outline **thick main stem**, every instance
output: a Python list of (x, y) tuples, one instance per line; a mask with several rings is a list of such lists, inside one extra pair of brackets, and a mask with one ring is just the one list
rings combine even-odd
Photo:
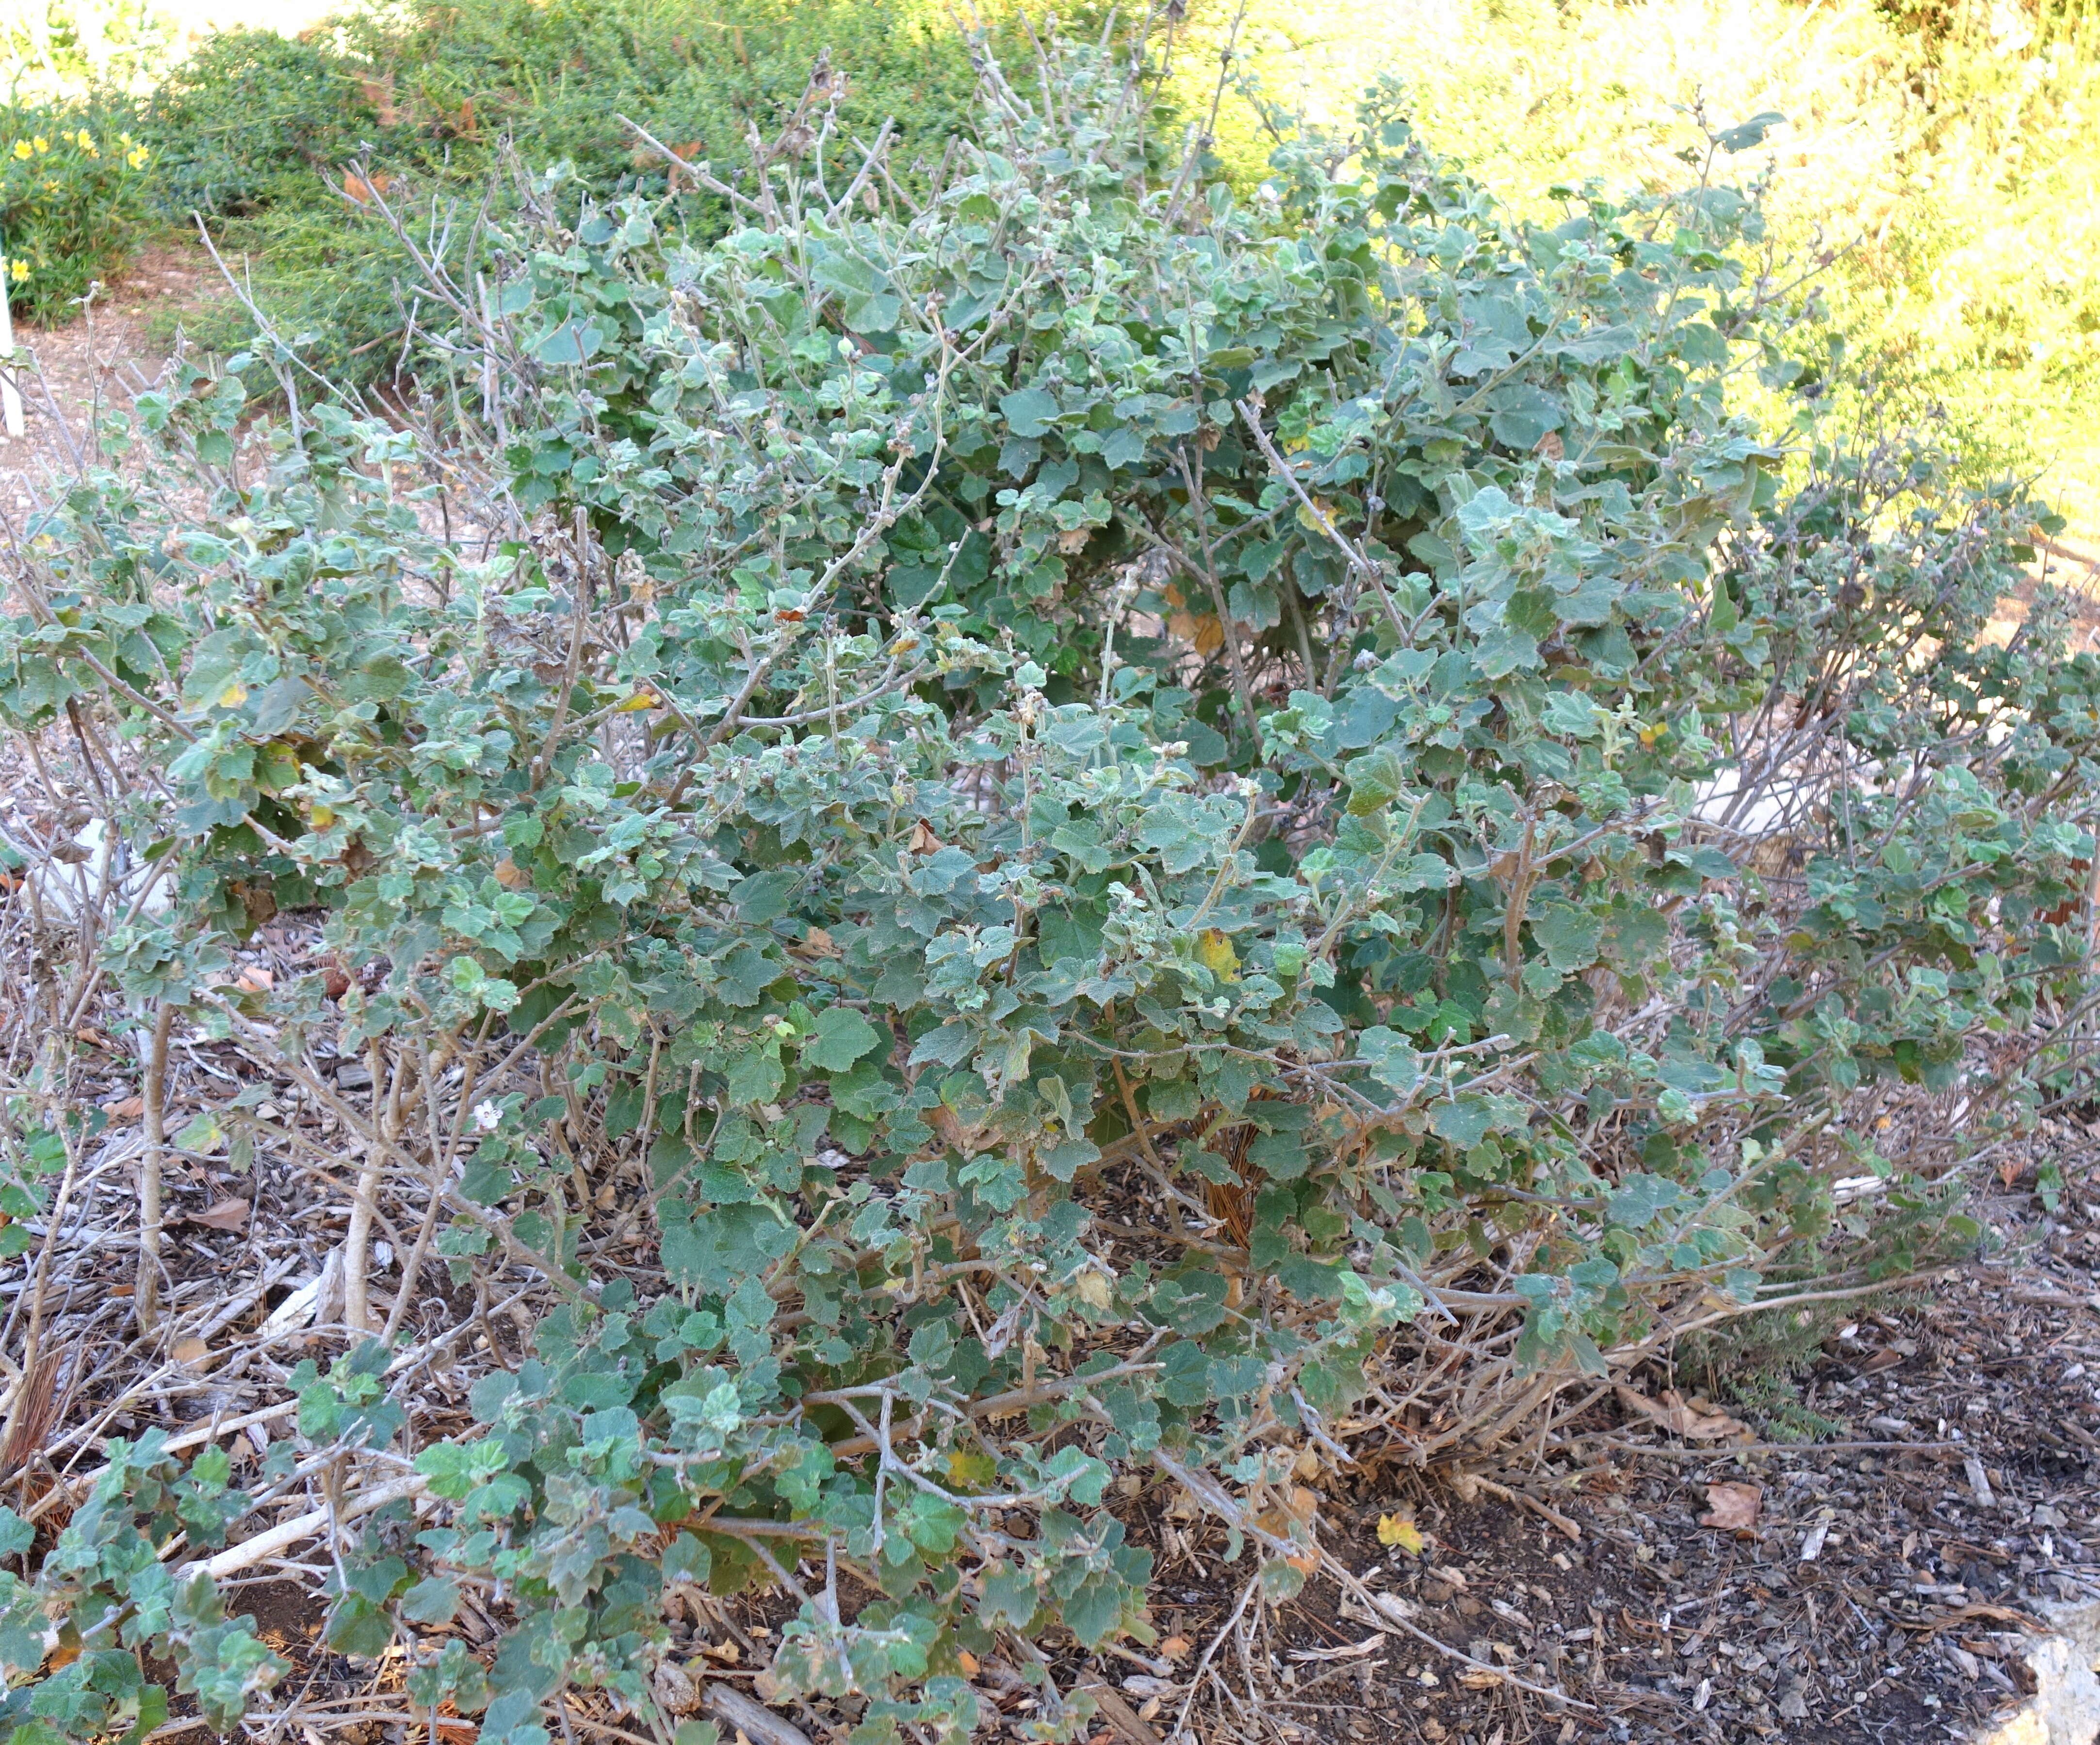
[(423, 1069), (425, 1091), (423, 1100), (431, 1153), (428, 1204), (414, 1244), (402, 1267), (395, 1301), (382, 1335), (382, 1342), (390, 1346), (412, 1303), (443, 1205), (445, 1183), (465, 1128), (476, 1081), (476, 1060), (470, 1053), (462, 1069), (456, 1115), (449, 1135), (441, 1135), (441, 1112), (436, 1092), (439, 1082), (434, 1060), (426, 1052)]
[(381, 1108), (382, 1054), (374, 1042), (368, 1057), (377, 1142), (369, 1145), (356, 1182), (344, 1253), (345, 1320), (353, 1332), (376, 1333), (370, 1309), (368, 1272), (371, 1232), (377, 1217), (378, 1194), (386, 1159), (399, 1135), (401, 1101), (409, 1060), (405, 1050), (397, 1053), (392, 1072), (385, 1077), (385, 1103)]
[(165, 1099), (167, 1057), (174, 1019), (179, 1008), (164, 998), (159, 1004), (145, 1069), (143, 1092), (145, 1147), (140, 1172), (140, 1239), (134, 1290), (135, 1319), (142, 1337), (151, 1337), (158, 1331), (160, 1266), (163, 1222), (163, 1158), (165, 1144)]

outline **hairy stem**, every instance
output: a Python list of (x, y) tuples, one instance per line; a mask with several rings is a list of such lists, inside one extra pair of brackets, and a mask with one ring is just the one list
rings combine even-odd
[(165, 1146), (167, 1056), (174, 1020), (179, 1008), (164, 997), (159, 1005), (145, 1071), (143, 1091), (145, 1148), (140, 1167), (140, 1238), (134, 1293), (134, 1315), (141, 1336), (152, 1338), (159, 1328), (159, 1281), (164, 1212), (162, 1168)]

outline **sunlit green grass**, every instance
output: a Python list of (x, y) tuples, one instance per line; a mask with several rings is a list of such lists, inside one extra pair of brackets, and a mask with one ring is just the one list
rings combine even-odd
[[(1423, 132), (1517, 203), (1543, 207), (1547, 187), (1586, 176), (1660, 188), (1687, 174), (1676, 153), (1696, 143), (1696, 107), (1719, 126), (1776, 109), (1790, 123), (1732, 167), (1745, 178), (1769, 169), (1779, 233), (1795, 253), (1842, 250), (1820, 281), (1832, 319), (1907, 416), (1939, 416), (1979, 470), (2034, 469), (2088, 538), (2100, 535), (2100, 3), (1969, 3), (1937, 42), (1864, 0), (1645, 0), (1562, 7), (1537, 0), (1251, 0), (1238, 28), (1237, 51), (1272, 98), (1328, 119), (1345, 118), (1368, 79), (1391, 70), (1410, 81)], [(1220, 50), (1234, 37), (1233, 0), (1208, 0), (1183, 30), (1174, 77), (1193, 104), (1215, 78)], [(1220, 151), (1243, 169), (1256, 169), (1266, 150), (1251, 110), (1228, 96), (1220, 114)]]

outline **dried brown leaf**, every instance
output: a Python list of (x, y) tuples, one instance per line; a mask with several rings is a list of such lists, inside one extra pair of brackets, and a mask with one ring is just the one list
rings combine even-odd
[(1699, 1517), (1700, 1525), (1719, 1530), (1741, 1532), (1754, 1531), (1757, 1525), (1763, 1493), (1760, 1486), (1736, 1482), (1719, 1482), (1705, 1486), (1710, 1512)]
[(1621, 1384), (1615, 1390), (1621, 1404), (1674, 1434), (1691, 1440), (1718, 1440), (1746, 1433), (1746, 1426), (1701, 1402), (1688, 1402), (1675, 1390), (1665, 1390), (1660, 1403), (1630, 1387)]
[(203, 1212), (189, 1215), (186, 1222), (221, 1231), (238, 1232), (246, 1226), (251, 1210), (250, 1201), (238, 1198), (225, 1198), (214, 1202)]

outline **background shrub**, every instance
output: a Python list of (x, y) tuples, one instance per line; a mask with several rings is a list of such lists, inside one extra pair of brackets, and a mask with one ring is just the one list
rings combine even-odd
[[(1405, 68), (1423, 133), (1525, 215), (1550, 223), (1555, 185), (1590, 176), (1657, 193), (1677, 185), (1684, 108), (1705, 101), (1717, 114), (1784, 111), (1789, 121), (1762, 145), (1769, 223), (1787, 254), (1836, 253), (1820, 283), (1829, 332), (1847, 347), (1836, 389), (1934, 426), (1972, 484), (2015, 470), (2034, 474), (2081, 534), (2100, 527), (2100, 284), (2087, 190), (2100, 173), (2100, 7), (2089, 0), (1912, 7), (1840, 0), (1804, 11), (1791, 0), (1668, 0), (1567, 7), (1534, 0), (1450, 0), (1433, 8), (1329, 0), (1312, 5), (1194, 0), (1172, 28), (1162, 95), (1192, 117), (1208, 116), (1221, 51), (1284, 100), (1339, 128), (1373, 76)], [(700, 139), (720, 166), (739, 161), (748, 117), (766, 131), (827, 48), (850, 82), (842, 112), (864, 130), (891, 113), (933, 161), (968, 104), (968, 64), (945, 9), (914, 0), (867, 7), (619, 0), (604, 7), (428, 2), (362, 11), (302, 38), (206, 39), (188, 65), (189, 0), (98, 7), (38, 0), (0, 25), (0, 81), (42, 101), (117, 87), (151, 108), (163, 214), (185, 231), (193, 209), (212, 216), (275, 322), (330, 373), (369, 385), (395, 371), (408, 325), (395, 292), (413, 269), (324, 183), (368, 143), (385, 171), (450, 190), (464, 218), (481, 204), (494, 142), (510, 134), (531, 171), (569, 156), (602, 193), (652, 171), (611, 116), (623, 109), (683, 147)], [(1217, 148), (1243, 192), (1260, 180), (1269, 143), (1255, 108), (1229, 94), (1216, 117)], [(249, 315), (230, 297), (189, 324), (192, 337), (225, 354), (254, 337)], [(269, 21), (290, 29), (320, 17), (315, 0), (288, 0)]]
[(0, 110), (0, 250), (8, 260), (11, 304), (30, 319), (44, 323), (66, 318), (94, 281), (112, 277), (126, 263), (148, 213), (148, 151), (119, 124), (122, 112), (91, 107), (43, 109), (16, 107)]
[(271, 31), (243, 30), (214, 36), (161, 80), (142, 107), (141, 120), (157, 151), (156, 194), (163, 214), (172, 223), (187, 224), (192, 213), (223, 219), (280, 205), (313, 207), (325, 192), (317, 185), (321, 175), (340, 171), (382, 134), (364, 81), (343, 55), (320, 40), (289, 38)]
[[(268, 1456), (264, 1482), (327, 1467), (333, 1648), (408, 1650), (411, 1699), (479, 1714), (484, 1739), (545, 1745), (539, 1705), (567, 1683), (665, 1705), (666, 1585), (777, 1586), (796, 1606), (770, 1671), (781, 1690), (840, 1703), (864, 1741), (965, 1737), (979, 1718), (964, 1653), (1036, 1666), (1045, 1734), (1076, 1735), (1087, 1714), (1015, 1640), (1144, 1638), (1150, 1558), (1115, 1510), (1110, 1481), (1147, 1471), (1226, 1524), (1273, 1596), (1321, 1571), (1344, 1584), (1308, 1474), (1373, 1433), (1429, 1464), (1492, 1448), (1679, 1337), (1818, 1291), (1873, 1285), (1981, 1234), (1958, 1210), (1963, 1177), (2084, 1081), (2100, 661), (2065, 655), (2045, 597), (2008, 646), (1979, 641), (2036, 521), (2016, 492), (1959, 491), (1927, 443), (1849, 439), (1792, 350), (1796, 311), (1754, 270), (1762, 214), (1719, 174), (1765, 123), (1712, 134), (1691, 192), (1619, 202), (1573, 191), (1554, 225), (1527, 224), (1416, 139), (1392, 87), (1374, 95), (1354, 143), (1291, 132), (1248, 198), (1158, 147), (1143, 59), (1069, 54), (1044, 67), (1039, 108), (988, 63), (982, 123), (936, 191), (792, 151), (754, 165), (715, 237), (644, 192), (602, 201), (564, 171), (527, 186), (463, 270), (424, 253), (445, 435), (363, 419), (284, 374), (285, 421), (232, 466), (262, 372), (251, 359), (139, 401), (138, 438), (210, 500), (101, 475), (38, 522), (0, 650), (0, 710), (25, 729), (76, 707), (133, 773), (104, 782), (176, 898), (112, 917), (99, 962), (132, 1002), (230, 1038), (362, 1141), (344, 1269), (364, 1348), (295, 1374), (304, 1447)], [(0, 1515), (0, 1651), (25, 1667), (63, 1613), (82, 1651), (9, 1712), (108, 1726), (148, 1714), (133, 1647), (172, 1659), (219, 1725), (266, 1694), (280, 1664), (220, 1603), (205, 1558), (262, 1506), (208, 1457), (185, 1468), (152, 1436), (124, 1443), (53, 1547)], [(386, 1397), (386, 1343), (438, 1266), (539, 1293), (532, 1357), (471, 1378), (467, 1428), (433, 1434)], [(230, 950), (268, 910), (319, 910), (346, 975), (240, 985)], [(492, 1661), (427, 1638), (471, 1583), (503, 1613)], [(408, 1249), (390, 1326), (364, 1294), (381, 1207)], [(322, 1055), (369, 1062), (369, 1099), (331, 1087)], [(136, 1305), (152, 1326), (157, 1230), (147, 1227)], [(1746, 378), (1788, 412), (1767, 429), (1740, 410)], [(214, 1117), (255, 1135), (262, 1087)], [(157, 1557), (179, 1521), (193, 1563)]]

